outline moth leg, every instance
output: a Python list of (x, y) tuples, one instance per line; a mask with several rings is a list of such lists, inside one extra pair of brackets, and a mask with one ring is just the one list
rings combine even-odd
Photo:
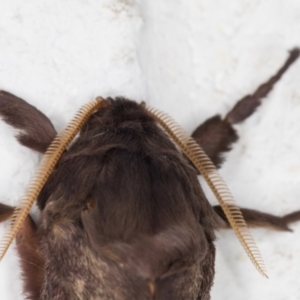
[(37, 231), (37, 227), (30, 215), (28, 215), (21, 229), (18, 233), (16, 237), (16, 241), (17, 249), (20, 259), (20, 263), (22, 271), (23, 285), (24, 292), (28, 298), (25, 299), (36, 300), (41, 299), (41, 292), (43, 284), (44, 278), (44, 258), (40, 249), (40, 243)]
[(238, 136), (235, 130), (230, 123), (225, 120), (222, 120), (220, 116), (218, 115), (207, 120), (197, 128), (191, 135), (202, 148), (217, 168), (220, 168), (224, 160), (223, 153), (231, 150), (231, 144), (238, 140)]
[(261, 103), (262, 99), (265, 98), (272, 89), (276, 83), (288, 69), (297, 59), (299, 57), (300, 51), (297, 47), (290, 52), (290, 53), (288, 58), (282, 67), (269, 80), (258, 87), (254, 93), (246, 96), (239, 100), (235, 106), (228, 113), (224, 119), (217, 115), (209, 119), (202, 124), (192, 133), (192, 137), (199, 143), (206, 153), (217, 167), (220, 167), (223, 161), (222, 154), (230, 150), (231, 148), (231, 144), (238, 140), (238, 136), (232, 125), (242, 122), (252, 114)]
[(56, 136), (56, 132), (50, 120), (41, 112), (20, 98), (14, 95), (4, 91), (0, 91), (0, 115), (6, 123), (18, 129), (22, 129), (22, 132), (18, 133), (16, 137), (21, 144), (27, 147), (39, 152), (44, 153), (55, 137)]
[[(36, 300), (40, 299), (40, 295), (43, 282), (44, 278), (44, 259), (39, 248), (39, 244), (40, 245), (37, 233), (37, 227), (29, 214), (24, 222), (23, 226), (18, 233), (16, 237), (16, 243), (17, 249), (20, 259), (20, 263), (22, 272), (24, 291), (27, 297), (26, 299)], [(0, 222), (8, 220), (14, 214), (15, 207), (10, 206), (0, 203)]]
[[(279, 231), (293, 231), (287, 226), (290, 224), (297, 221), (300, 221), (300, 210), (283, 216), (281, 217), (266, 213), (255, 210), (244, 208), (240, 208), (243, 216), (246, 222), (249, 227), (259, 227), (266, 228)], [(231, 228), (227, 219), (220, 205), (218, 205), (213, 207), (215, 211), (221, 218), (224, 222), (224, 224), (221, 228), (225, 229)]]
[(237, 103), (233, 108), (227, 115), (225, 118), (225, 120), (232, 124), (235, 124), (241, 122), (251, 115), (255, 110), (261, 103), (262, 99), (266, 97), (273, 88), (276, 83), (288, 69), (297, 59), (300, 53), (300, 49), (296, 48), (291, 50), (288, 58), (282, 67), (278, 70), (276, 74), (272, 76), (269, 80), (258, 87), (256, 91), (252, 94), (244, 97), (239, 101)]
[(0, 223), (7, 220), (12, 217), (15, 208), (11, 206), (0, 203)]

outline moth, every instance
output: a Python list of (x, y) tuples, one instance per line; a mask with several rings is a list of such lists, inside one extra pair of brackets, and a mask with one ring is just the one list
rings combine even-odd
[[(2, 90), (0, 94), (0, 115), (5, 122), (20, 130), (17, 139), (22, 145), (40, 153), (46, 153), (42, 166), (28, 191), (32, 200), (36, 200), (40, 213), (39, 220), (35, 223), (28, 213), (30, 206), (27, 202), (18, 208), (0, 204), (0, 222), (11, 219), (11, 229), (0, 249), (1, 258), (16, 234), (16, 245), (20, 258), (26, 299), (59, 300), (65, 299), (138, 300), (184, 300), (209, 300), (214, 277), (215, 248), (214, 243), (216, 230), (227, 228), (234, 229), (257, 268), (264, 273), (251, 238), (247, 233), (246, 223), (252, 227), (269, 227), (276, 230), (290, 231), (289, 224), (300, 219), (300, 210), (281, 217), (251, 209), (239, 208), (230, 200), (229, 192), (215, 170), (224, 162), (223, 154), (231, 149), (231, 145), (239, 139), (233, 125), (241, 122), (251, 115), (289, 67), (299, 57), (300, 49), (293, 49), (279, 71), (253, 93), (241, 99), (223, 119), (217, 115), (204, 122), (192, 134), (192, 139), (187, 136), (164, 115), (146, 106), (121, 97), (104, 99), (98, 98), (94, 105), (85, 107), (79, 122), (75, 120), (68, 128), (76, 127), (81, 132), (68, 148), (59, 146), (61, 141), (67, 145), (73, 136), (58, 136), (52, 123), (43, 113), (20, 98)], [(211, 206), (198, 181), (199, 174), (205, 177), (220, 201), (221, 206)], [(44, 167), (49, 167), (49, 171), (44, 171)]]

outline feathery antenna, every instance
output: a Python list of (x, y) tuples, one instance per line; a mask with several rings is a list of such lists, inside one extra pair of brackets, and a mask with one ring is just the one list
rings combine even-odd
[(9, 228), (0, 244), (0, 261), (1, 261), (25, 220), (34, 202), (35, 201), (62, 154), (70, 143), (93, 112), (101, 107), (103, 102), (102, 98), (98, 97), (93, 101), (82, 106), (75, 116), (61, 133), (57, 135), (45, 153), (35, 174), (29, 184), (25, 195), (22, 197), (20, 206), (16, 208), (11, 220)]
[(222, 208), (230, 224), (238, 238), (252, 262), (257, 269), (264, 277), (268, 277), (265, 269), (263, 260), (260, 253), (250, 232), (239, 208), (236, 204), (230, 191), (214, 165), (196, 141), (185, 132), (183, 128), (178, 125), (171, 117), (164, 113), (149, 107), (145, 107), (148, 111), (166, 131), (196, 167), (203, 177), (216, 197)]

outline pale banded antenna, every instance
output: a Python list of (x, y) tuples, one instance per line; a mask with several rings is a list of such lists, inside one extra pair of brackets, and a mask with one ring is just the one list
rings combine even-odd
[(93, 101), (82, 106), (75, 116), (61, 133), (57, 135), (47, 150), (40, 163), (36, 172), (30, 182), (24, 196), (22, 197), (20, 206), (15, 209), (9, 228), (0, 244), (0, 261), (1, 261), (10, 245), (24, 222), (34, 202), (35, 201), (59, 159), (66, 148), (70, 143), (93, 112), (101, 107), (103, 102), (102, 98), (98, 97)]
[(188, 157), (202, 175), (219, 202), (230, 224), (238, 238), (252, 262), (257, 269), (263, 276), (267, 277), (266, 271), (264, 266), (264, 262), (246, 223), (239, 208), (236, 204), (232, 195), (226, 184), (218, 172), (215, 166), (196, 141), (185, 132), (183, 128), (178, 125), (170, 116), (153, 108), (147, 107), (149, 112), (166, 131), (175, 142), (182, 150), (184, 154)]

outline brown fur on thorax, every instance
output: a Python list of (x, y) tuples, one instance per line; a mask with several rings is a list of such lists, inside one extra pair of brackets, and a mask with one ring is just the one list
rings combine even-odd
[[(215, 229), (230, 227), (228, 220), (219, 206), (211, 207), (198, 183), (196, 170), (178, 150), (169, 137), (155, 122), (142, 105), (122, 98), (106, 100), (104, 107), (93, 114), (82, 128), (80, 135), (70, 148), (64, 153), (43, 189), (37, 201), (41, 214), (36, 225), (29, 215), (17, 237), (17, 249), (20, 254), (26, 299), (35, 300), (95, 299), (108, 300), (177, 300), (209, 300), (214, 276), (215, 247), (213, 243)], [(238, 138), (232, 125), (242, 121), (252, 114), (283, 74), (299, 55), (299, 49), (294, 49), (281, 69), (252, 94), (242, 98), (224, 118), (217, 116), (211, 118), (198, 127), (192, 135), (215, 164), (220, 167), (223, 161), (223, 155)], [(0, 114), (7, 123), (23, 131), (17, 137), (20, 143), (43, 154), (52, 141), (56, 133), (51, 121), (37, 109), (12, 94), (2, 91), (0, 95)], [(288, 231), (290, 223), (300, 220), (300, 210), (281, 217), (242, 207), (242, 212), (249, 226), (263, 226)], [(10, 218), (15, 208), (0, 203), (0, 222)]]
[[(215, 229), (219, 227), (218, 217), (206, 199), (197, 179), (197, 174), (178, 150), (168, 136), (159, 127), (143, 107), (133, 102), (121, 98), (114, 100), (110, 99), (110, 105), (96, 112), (82, 129), (80, 136), (63, 156), (43, 189), (37, 202), (42, 211), (42, 224), (40, 229), (43, 250), (46, 254), (46, 278), (51, 276), (51, 280), (44, 288), (57, 294), (62, 293), (73, 299), (80, 294), (77, 299), (97, 299), (106, 286), (106, 292), (112, 295), (106, 299), (152, 299), (148, 284), (149, 280), (155, 282), (157, 295), (164, 294), (165, 281), (176, 290), (181, 283), (181, 272), (200, 274), (198, 284), (193, 283), (196, 293), (202, 294), (200, 277), (204, 274), (200, 263), (210, 255)], [(80, 277), (79, 272), (83, 274), (80, 288), (74, 283)], [(214, 260), (210, 259), (209, 269), (213, 269)], [(174, 299), (183, 299), (175, 295), (179, 292), (174, 292)], [(213, 283), (207, 281), (206, 288)], [(93, 206), (88, 205), (93, 198)], [(63, 261), (56, 261), (59, 256)], [(93, 271), (95, 264), (98, 271)], [(81, 262), (83, 256), (86, 262)], [(128, 278), (135, 278), (134, 282)]]

